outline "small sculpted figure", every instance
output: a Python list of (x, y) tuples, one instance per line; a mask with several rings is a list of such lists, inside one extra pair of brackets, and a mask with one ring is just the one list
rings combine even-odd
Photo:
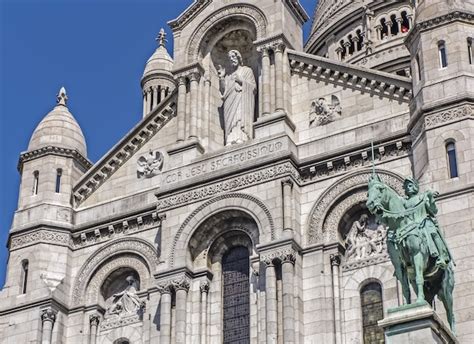
[(138, 288), (136, 279), (132, 276), (128, 276), (126, 279), (128, 286), (122, 291), (113, 295), (113, 303), (106, 312), (110, 315), (129, 315), (136, 314), (141, 307), (141, 303), (137, 293)]
[(256, 86), (255, 78), (251, 68), (243, 65), (242, 57), (239, 51), (235, 50), (229, 50), (228, 55), (232, 72), (227, 74), (225, 70), (222, 66), (218, 66), (218, 74), (220, 81), (220, 87), (223, 104), (225, 139), (226, 145), (244, 142), (251, 138), (252, 125), (254, 114)]

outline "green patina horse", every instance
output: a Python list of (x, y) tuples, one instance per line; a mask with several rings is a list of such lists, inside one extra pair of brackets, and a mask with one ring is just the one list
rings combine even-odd
[(399, 196), (394, 190), (384, 183), (374, 174), (369, 181), (368, 199), (366, 204), (369, 211), (377, 217), (378, 221), (384, 223), (388, 228), (387, 247), (390, 258), (395, 269), (395, 275), (402, 285), (402, 292), (407, 303), (411, 303), (409, 283), (413, 286), (417, 296), (416, 302), (428, 302), (431, 306), (436, 295), (444, 304), (450, 326), (453, 332), (455, 324), (453, 312), (453, 300), (452, 296), (454, 285), (453, 261), (445, 242), (441, 235), (435, 215), (437, 211), (435, 200), (438, 194), (430, 191), (420, 194), (418, 192), (418, 184), (414, 179), (406, 178), (404, 185), (406, 197)]

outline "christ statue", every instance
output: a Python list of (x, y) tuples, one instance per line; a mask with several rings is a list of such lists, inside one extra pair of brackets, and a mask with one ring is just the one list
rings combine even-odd
[(218, 74), (220, 81), (220, 86), (223, 103), (223, 113), (224, 119), (225, 141), (226, 145), (237, 144), (246, 141), (251, 138), (252, 125), (254, 114), (256, 83), (253, 72), (251, 68), (243, 65), (242, 57), (239, 51), (235, 50), (229, 50), (228, 55), (232, 72), (228, 74), (220, 65), (218, 69)]

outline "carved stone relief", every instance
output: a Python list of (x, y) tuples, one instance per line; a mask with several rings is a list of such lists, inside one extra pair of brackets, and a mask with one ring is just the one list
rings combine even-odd
[(138, 158), (137, 163), (137, 176), (140, 180), (140, 178), (150, 178), (155, 176), (161, 172), (163, 165), (164, 158), (162, 153), (158, 151), (154, 151), (150, 150), (148, 154), (143, 155)]
[(356, 260), (365, 259), (369, 257), (378, 255), (386, 251), (386, 247), (385, 240), (387, 231), (384, 225), (375, 223), (373, 216), (364, 213), (358, 218), (360, 219), (354, 221), (348, 234), (345, 241), (346, 245), (346, 251), (345, 256), (346, 260)]
[(316, 100), (312, 101), (309, 116), (309, 122), (310, 126), (321, 126), (327, 124), (336, 120), (341, 116), (342, 110), (338, 97), (332, 94), (330, 103), (326, 98), (320, 98)]
[(135, 276), (129, 275), (126, 279), (128, 285), (125, 289), (119, 292), (112, 295), (108, 301), (107, 299), (108, 306), (104, 315), (104, 319), (113, 318), (121, 318), (130, 315), (135, 315), (139, 313), (144, 307), (144, 302), (140, 300), (137, 294), (138, 288), (138, 281), (133, 277)]

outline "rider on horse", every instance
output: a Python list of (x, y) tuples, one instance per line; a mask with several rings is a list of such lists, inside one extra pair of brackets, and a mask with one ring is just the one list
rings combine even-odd
[(430, 256), (436, 259), (436, 266), (445, 269), (451, 260), (451, 256), (442, 235), (437, 221), (435, 217), (438, 211), (437, 207), (435, 203), (435, 198), (439, 195), (437, 192), (427, 191), (419, 194), (419, 185), (415, 178), (409, 177), (404, 180), (403, 186), (405, 193), (404, 207), (408, 211), (408, 215), (419, 230), (426, 240)]

